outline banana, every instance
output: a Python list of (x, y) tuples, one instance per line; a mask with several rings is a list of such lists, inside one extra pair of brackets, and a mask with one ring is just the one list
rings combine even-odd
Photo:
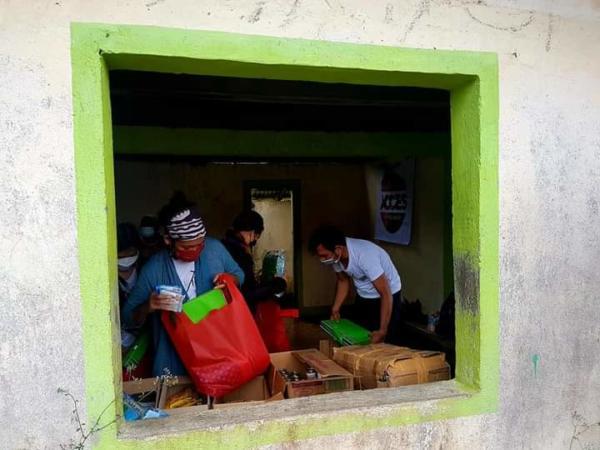
[(168, 409), (173, 409), (186, 406), (190, 406), (196, 404), (196, 400), (195, 399), (190, 397), (186, 397), (178, 400), (172, 403), (168, 406)]

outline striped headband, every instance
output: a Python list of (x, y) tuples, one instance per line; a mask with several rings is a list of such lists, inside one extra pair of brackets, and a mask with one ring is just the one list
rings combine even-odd
[(170, 238), (177, 240), (187, 241), (206, 236), (206, 231), (202, 219), (197, 211), (193, 208), (189, 208), (179, 213), (172, 217), (166, 227)]

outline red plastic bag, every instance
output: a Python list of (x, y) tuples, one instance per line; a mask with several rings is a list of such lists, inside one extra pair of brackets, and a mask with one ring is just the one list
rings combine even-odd
[(211, 312), (199, 322), (194, 324), (185, 313), (171, 313), (163, 311), (161, 318), (173, 344), (197, 390), (212, 397), (221, 397), (235, 390), (259, 375), (265, 372), (270, 362), (270, 358), (259, 331), (242, 295), (235, 284), (233, 277), (225, 274), (219, 281), (225, 285), (224, 292), (228, 304), (220, 309)]
[(264, 301), (258, 303), (256, 308), (255, 317), (260, 332), (269, 352), (271, 353), (289, 351), (290, 345), (286, 332), (285, 325), (282, 319), (281, 309), (278, 303), (272, 300)]

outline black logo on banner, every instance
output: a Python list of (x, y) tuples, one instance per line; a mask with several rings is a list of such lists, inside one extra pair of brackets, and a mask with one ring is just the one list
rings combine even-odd
[(407, 207), (408, 197), (405, 180), (398, 174), (391, 170), (386, 170), (382, 178), (381, 187), (380, 207), (379, 210), (382, 221), (385, 228), (389, 233), (396, 233), (401, 227), (405, 219)]

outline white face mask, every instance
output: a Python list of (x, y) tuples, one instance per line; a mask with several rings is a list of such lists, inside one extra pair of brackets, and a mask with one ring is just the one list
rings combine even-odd
[(139, 252), (136, 251), (136, 254), (132, 256), (126, 257), (118, 258), (118, 267), (119, 271), (126, 271), (130, 269), (136, 263), (139, 256)]
[[(336, 264), (339, 263), (340, 259), (341, 259), (341, 255), (337, 257), (338, 258), (332, 257), (324, 260), (320, 260), (321, 263), (325, 265), (331, 266)], [(334, 254), (335, 256), (335, 251)]]

